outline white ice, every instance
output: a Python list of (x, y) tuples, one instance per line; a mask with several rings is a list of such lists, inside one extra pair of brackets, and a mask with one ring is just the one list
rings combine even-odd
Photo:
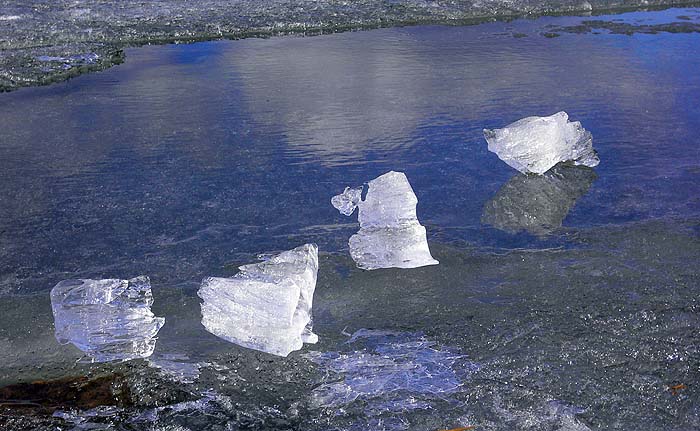
[(355, 207), (359, 208), (358, 220), (361, 229), (349, 239), (350, 253), (358, 267), (369, 270), (394, 267), (403, 268), (413, 268), (440, 263), (431, 256), (427, 241), (426, 229), (419, 223), (416, 213), (417, 198), (404, 173), (391, 171), (369, 182), (366, 198), (361, 201), (362, 188), (346, 188), (343, 194), (333, 197), (330, 202), (344, 215), (351, 215)]
[(154, 316), (151, 310), (153, 300), (149, 279), (146, 275), (128, 280), (112, 279), (95, 280), (85, 279), (64, 280), (58, 283), (52, 290), (50, 295), (55, 322), (55, 335), (60, 344), (71, 343), (84, 352), (91, 361), (100, 362), (150, 357), (153, 352), (156, 342), (156, 335), (165, 322), (164, 318)]
[(569, 122), (567, 113), (562, 111), (548, 117), (528, 117), (515, 122), (501, 129), (484, 129), (484, 135), (488, 143), (489, 151), (496, 153), (498, 157), (510, 166), (523, 173), (530, 173), (543, 174), (560, 162), (570, 161), (577, 165), (593, 167), (599, 164), (599, 159), (592, 145), (592, 135), (582, 127), (580, 122)]
[(231, 278), (208, 278), (203, 281), (198, 294), (204, 301), (201, 307), (202, 313), (202, 323), (209, 332), (230, 342), (249, 348), (281, 356), (286, 356), (293, 351), (301, 349), (304, 343), (315, 343), (319, 339), (312, 331), (312, 305), (318, 270), (318, 247), (314, 244), (306, 244), (292, 250), (286, 251), (263, 262), (241, 266), (238, 274)]
[(346, 187), (345, 191), (341, 194), (333, 197), (331, 200), (333, 206), (340, 211), (343, 215), (350, 216), (354, 211), (361, 200), (361, 196), (363, 188), (362, 187), (354, 188)]

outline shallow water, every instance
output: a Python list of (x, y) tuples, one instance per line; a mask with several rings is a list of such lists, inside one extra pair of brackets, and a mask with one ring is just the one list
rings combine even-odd
[[(124, 429), (444, 429), (476, 424), (481, 429), (692, 429), (700, 427), (698, 380), (700, 367), (698, 281), (700, 198), (700, 105), (700, 34), (571, 34), (543, 37), (554, 29), (578, 24), (583, 18), (560, 17), (463, 27), (411, 27), (313, 37), (202, 43), (129, 49), (126, 64), (60, 84), (0, 94), (0, 384), (116, 371), (127, 376), (135, 405), (101, 412), (68, 412), (57, 418), (11, 413), (0, 415), (0, 424), (21, 429), (21, 424), (100, 426), (115, 424)], [(257, 254), (290, 249), (306, 242), (317, 242), (321, 255), (314, 307), (314, 330), (322, 341), (282, 359), (228, 344), (203, 330), (196, 291), (202, 277), (235, 275), (237, 265), (256, 261)], [(71, 278), (129, 278), (143, 274), (152, 278), (155, 316), (166, 316), (152, 359), (113, 365), (78, 364), (79, 350), (56, 343), (48, 291), (60, 280)], [(441, 265), (410, 270), (359, 271), (349, 257), (347, 241), (359, 225), (331, 207), (330, 197), (390, 170), (405, 171), (418, 198), (418, 219), (427, 229), (432, 254)], [(528, 115), (549, 115), (561, 109), (590, 130), (602, 163), (593, 170), (564, 167), (554, 180), (523, 177), (487, 150), (481, 129), (499, 127)], [(426, 357), (461, 385), (441, 398), (410, 385), (385, 397), (372, 389), (343, 406), (318, 404), (313, 392), (346, 378), (308, 352), (352, 359), (378, 353), (374, 345), (347, 344), (347, 335), (363, 328), (399, 333), (402, 348), (416, 342), (416, 356), (407, 358), (404, 350), (381, 349), (389, 370), (410, 361), (421, 368)], [(602, 17), (649, 23), (665, 23), (685, 15), (697, 21), (698, 8)], [(353, 365), (351, 378), (358, 378), (376, 368)], [(687, 384), (674, 395), (667, 385)], [(422, 349), (435, 349), (435, 357), (421, 355)]]

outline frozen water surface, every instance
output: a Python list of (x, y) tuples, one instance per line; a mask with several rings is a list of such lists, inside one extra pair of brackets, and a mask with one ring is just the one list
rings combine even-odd
[(439, 264), (431, 255), (427, 241), (426, 229), (419, 223), (416, 213), (417, 199), (404, 173), (391, 171), (367, 183), (368, 192), (365, 199), (361, 200), (362, 188), (346, 188), (343, 194), (332, 197), (331, 202), (343, 215), (351, 215), (355, 207), (359, 207), (358, 220), (360, 224), (360, 231), (352, 236), (349, 241), (350, 254), (360, 268), (371, 270), (381, 268), (411, 268)]
[(471, 373), (479, 368), (453, 349), (439, 346), (419, 334), (361, 329), (354, 333), (346, 344), (357, 349), (323, 353), (313, 352), (308, 354), (309, 359), (320, 366), (327, 373), (324, 378), (314, 389), (311, 395), (311, 405), (315, 408), (328, 409), (335, 415), (349, 415), (353, 412), (364, 419), (353, 425), (359, 429), (363, 426), (367, 429), (383, 424), (375, 429), (386, 429), (393, 421), (397, 426), (408, 425), (397, 420), (403, 412), (415, 410), (431, 410), (436, 401), (449, 402), (451, 394), (460, 391)]
[(153, 302), (149, 277), (142, 276), (128, 280), (111, 279), (99, 280), (78, 279), (74, 280), (65, 280), (57, 284), (51, 291), (51, 302), (55, 320), (56, 338), (60, 344), (71, 343), (86, 354), (91, 361), (99, 362), (149, 357), (153, 353), (156, 342), (156, 335), (165, 322), (164, 318), (154, 316), (151, 309)]
[(578, 121), (570, 122), (567, 113), (563, 111), (547, 117), (528, 117), (517, 121), (501, 129), (484, 130), (484, 135), (488, 143), (488, 150), (497, 154), (499, 158), (512, 167), (523, 173), (543, 174), (560, 162), (572, 162), (577, 165), (596, 167), (599, 163), (599, 159), (592, 145), (592, 138), (591, 133), (585, 130)]
[(149, 358), (148, 362), (150, 366), (156, 368), (166, 375), (177, 381), (185, 383), (193, 383), (200, 377), (200, 369), (207, 364), (195, 363), (186, 355), (180, 354), (165, 354)]
[(318, 337), (311, 331), (313, 296), (316, 285), (318, 266), (318, 247), (314, 244), (307, 244), (272, 257), (261, 263), (245, 265), (239, 268), (240, 272), (231, 278), (221, 278), (211, 277), (204, 280), (198, 294), (204, 301), (201, 307), (202, 313), (202, 323), (208, 331), (228, 341), (250, 348), (286, 357), (290, 352), (300, 349), (304, 343), (317, 343)]
[[(394, 331), (370, 330), (360, 329), (353, 334), (346, 344), (362, 348), (348, 352), (332, 352), (309, 354), (309, 358), (332, 373), (328, 378), (330, 382), (322, 384), (313, 391), (314, 402), (318, 407), (339, 408), (357, 400), (366, 401), (381, 397), (380, 405), (392, 405), (397, 409), (414, 409), (417, 405), (428, 406), (430, 404), (413, 402), (416, 397), (449, 394), (459, 391), (464, 383), (453, 368), (463, 356), (448, 349), (439, 347), (419, 334), (402, 333)], [(386, 394), (407, 398), (404, 406), (398, 399), (387, 403)], [(458, 371), (467, 376), (470, 366), (466, 370), (461, 363)], [(332, 374), (340, 374), (341, 380)]]
[[(71, 429), (198, 430), (444, 430), (475, 425), (484, 431), (637, 430), (699, 430), (700, 310), (699, 298), (700, 262), (699, 137), (700, 33), (652, 32), (664, 25), (700, 22), (697, 7), (661, 11), (590, 17), (551, 17), (459, 27), (405, 27), (304, 38), (288, 37), (146, 47), (127, 50), (125, 64), (62, 83), (0, 94), (0, 395), (8, 385), (39, 381), (74, 382), (81, 377), (118, 376), (130, 394), (128, 402), (76, 409), (59, 402), (40, 408), (0, 396), (0, 429), (10, 431)], [(319, 266), (313, 304), (313, 330), (320, 340), (284, 357), (237, 346), (205, 330), (198, 291), (203, 277), (233, 278), (262, 251), (290, 250), (306, 242), (319, 244)], [(58, 344), (49, 290), (63, 279), (105, 279), (119, 274), (149, 274), (153, 299), (152, 314), (166, 318), (150, 358), (92, 363), (72, 343)], [(342, 215), (328, 203), (331, 196), (392, 170), (404, 172), (418, 199), (417, 213), (438, 266), (362, 271), (348, 253), (348, 239), (359, 230), (356, 219)], [(499, 129), (517, 119), (565, 111), (591, 132), (602, 162), (594, 168), (561, 163), (542, 175), (520, 174), (487, 150), (482, 129)], [(33, 48), (1, 52), (3, 56), (28, 55), (37, 67), (63, 67), (64, 62), (36, 60), (41, 55), (66, 58), (94, 52), (98, 62), (77, 67), (98, 67), (107, 58), (89, 42), (63, 53), (29, 39)], [(321, 407), (314, 391), (346, 384), (363, 394), (339, 407)], [(0, 14), (23, 17), (0, 23), (0, 32), (29, 21), (33, 14), (17, 2)], [(78, 3), (70, 12), (90, 24), (100, 18), (100, 7)], [(53, 2), (39, 24), (61, 28), (71, 21), (50, 18)], [(356, 191), (339, 201), (346, 214), (363, 196)], [(79, 387), (64, 385), (62, 396), (75, 397)], [(151, 2), (143, 8), (160, 7), (167, 16), (167, 2)], [(441, 11), (449, 4), (415, 3)], [(645, 34), (614, 34), (641, 27)], [(399, 382), (389, 370), (413, 379)]]

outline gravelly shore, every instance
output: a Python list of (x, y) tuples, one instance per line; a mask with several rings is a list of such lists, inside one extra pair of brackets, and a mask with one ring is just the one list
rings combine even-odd
[(363, 0), (355, 1), (327, 0), (241, 0), (237, 1), (205, 0), (194, 2), (183, 0), (138, 1), (58, 0), (40, 0), (30, 1), (0, 0), (0, 91), (9, 91), (20, 87), (40, 85), (63, 80), (87, 71), (100, 70), (124, 61), (123, 48), (138, 45), (228, 38), (261, 37), (279, 34), (315, 34), (367, 28), (430, 23), (461, 23), (531, 15), (589, 13), (647, 7), (659, 7), (692, 3), (681, 1), (655, 0), (406, 0)]

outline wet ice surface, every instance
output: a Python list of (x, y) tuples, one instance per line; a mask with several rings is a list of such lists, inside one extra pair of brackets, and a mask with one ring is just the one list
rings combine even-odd
[(334, 196), (331, 200), (332, 205), (344, 215), (350, 216), (358, 206), (358, 219), (361, 230), (349, 238), (350, 254), (360, 268), (369, 270), (383, 268), (414, 268), (422, 266), (439, 264), (439, 262), (432, 258), (428, 247), (426, 229), (419, 222), (416, 214), (417, 198), (404, 173), (391, 171), (368, 182), (366, 198), (362, 199), (362, 188), (347, 188), (341, 195)]
[(468, 362), (464, 356), (445, 347), (438, 346), (420, 334), (361, 329), (355, 332), (345, 344), (350, 347), (340, 352), (312, 352), (306, 356), (326, 373), (322, 381), (315, 387), (311, 395), (311, 407), (329, 410), (332, 415), (363, 418), (358, 422), (352, 424), (351, 429), (406, 429), (410, 424), (402, 419), (402, 414), (409, 411), (433, 409), (436, 401), (447, 404), (458, 404), (450, 395), (460, 390), (471, 373), (479, 367)]
[[(209, 353), (209, 365), (204, 367), (191, 399), (173, 402), (151, 387), (171, 388), (172, 382), (145, 377), (138, 363), (125, 364), (142, 397), (148, 395), (157, 407), (132, 408), (102, 420), (108, 423), (143, 423), (154, 414), (158, 424), (196, 429), (197, 424), (261, 424), (260, 429), (360, 429), (367, 424), (381, 424), (372, 429), (393, 430), (408, 422), (415, 429), (440, 429), (477, 423), (485, 429), (610, 429), (626, 429), (649, 422), (654, 426), (668, 424), (668, 415), (657, 415), (643, 406), (654, 405), (669, 412), (675, 424), (696, 427), (700, 419), (694, 409), (697, 394), (694, 386), (673, 396), (666, 385), (697, 379), (697, 302), (694, 283), (699, 273), (683, 259), (699, 255), (698, 240), (687, 237), (690, 226), (671, 229), (660, 222), (580, 232), (578, 243), (586, 247), (555, 251), (523, 250), (500, 255), (442, 248), (436, 252), (442, 265), (413, 270), (409, 277), (401, 277), (402, 271), (384, 273), (356, 271), (348, 275), (339, 270), (329, 269), (321, 274), (317, 313), (327, 317), (317, 320), (317, 329), (326, 335), (306, 359), (296, 353), (282, 359), (240, 348)], [(362, 383), (362, 354), (373, 372), (365, 375), (369, 395), (350, 402), (339, 417), (336, 407), (319, 408), (313, 395), (317, 382), (343, 382), (350, 376)], [(388, 392), (385, 398), (368, 389), (383, 381), (368, 379), (384, 369), (400, 370), (408, 362), (418, 374), (423, 367), (441, 375), (439, 380), (413, 378), (404, 392)], [(322, 260), (328, 269), (352, 266), (350, 258), (328, 256)], [(657, 254), (663, 250), (674, 281), (654, 268)], [(344, 329), (352, 332), (364, 326), (386, 328), (359, 332), (352, 341), (338, 333)], [(345, 376), (313, 362), (318, 354)], [(190, 296), (181, 291), (168, 302), (180, 306)], [(34, 327), (35, 334), (51, 330), (50, 323)], [(222, 344), (214, 340), (206, 342), (209, 350)], [(194, 317), (185, 323), (193, 327), (198, 323)], [(666, 286), (676, 287), (670, 298)], [(368, 399), (374, 410), (363, 409)], [(389, 385), (395, 373), (387, 372)], [(171, 320), (183, 320), (176, 312)], [(423, 336), (412, 330), (426, 330)]]
[[(431, 2), (419, 0), (367, 0), (348, 2), (329, 0), (310, 2), (302, 0), (244, 0), (233, 2), (218, 0), (201, 0), (194, 3), (184, 0), (166, 0), (157, 2), (77, 0), (27, 1), (8, 0), (0, 4), (0, 51), (0, 91), (61, 80), (88, 70), (98, 70), (121, 61), (120, 48), (136, 44), (229, 38), (286, 33), (311, 34), (390, 25), (444, 22), (558, 12), (572, 12), (589, 13), (593, 11), (677, 3), (669, 0), (559, 0), (555, 1), (533, 0), (492, 0), (482, 1), (466, 0)], [(102, 63), (92, 68), (70, 67), (71, 72), (43, 69), (26, 61), (36, 53), (37, 46), (49, 55), (65, 57), (79, 49), (97, 53), (105, 59)]]
[[(700, 59), (698, 34), (562, 34), (557, 39), (540, 36), (549, 24), (571, 25), (582, 18), (560, 17), (463, 27), (417, 27), (331, 35), (143, 48), (129, 51), (125, 65), (49, 87), (28, 89), (0, 95), (0, 385), (79, 376), (121, 373), (129, 385), (133, 406), (103, 406), (97, 411), (67, 411), (61, 418), (0, 407), (0, 428), (10, 430), (72, 428), (168, 429), (344, 430), (370, 423), (372, 429), (440, 430), (472, 425), (484, 430), (563, 430), (698, 429), (700, 307), (698, 301), (699, 220), (698, 105)], [(198, 290), (204, 276), (232, 277), (262, 251), (287, 250), (311, 241), (319, 245), (319, 271), (313, 306), (317, 343), (280, 357), (234, 345), (212, 335), (202, 326)], [(436, 351), (465, 356), (451, 367), (462, 384), (456, 392), (412, 404), (417, 408), (394, 412), (396, 393), (387, 396), (384, 413), (374, 422), (355, 400), (346, 416), (313, 405), (313, 386), (335, 376), (303, 355), (311, 352), (377, 355), (373, 346), (346, 337), (362, 328), (422, 336)], [(56, 342), (49, 289), (61, 280), (110, 278), (124, 274), (150, 274), (154, 299), (152, 313), (166, 318), (152, 356), (125, 362), (83, 363), (80, 349)], [(339, 214), (328, 202), (330, 196), (392, 170), (405, 172), (419, 200), (417, 211), (438, 265), (410, 269), (359, 270), (349, 254), (348, 238), (359, 230), (355, 220)], [(591, 170), (582, 166), (530, 181), (487, 150), (482, 132), (530, 115), (547, 115), (564, 109), (592, 133), (603, 163)], [(698, 15), (697, 8), (600, 18), (651, 23)], [(481, 219), (488, 210), (506, 229)]]
[[(354, 263), (344, 255), (323, 257), (316, 302), (316, 330), (325, 336), (307, 353), (280, 358), (246, 349), (221, 349), (222, 342), (200, 330), (187, 337), (192, 346), (181, 349), (194, 357), (198, 350), (207, 350), (208, 364), (202, 367), (196, 384), (187, 386), (133, 360), (117, 370), (127, 373), (141, 404), (107, 416), (75, 412), (75, 420), (92, 423), (143, 425), (195, 429), (203, 423), (214, 427), (255, 425), (261, 429), (362, 429), (370, 423), (375, 430), (414, 429), (439, 429), (476, 424), (487, 430), (629, 429), (644, 426), (655, 428), (673, 423), (680, 429), (698, 427), (700, 420), (696, 407), (697, 390), (693, 385), (673, 396), (666, 386), (698, 379), (697, 326), (700, 322), (696, 286), (698, 269), (685, 260), (700, 255), (699, 240), (692, 236), (693, 225), (671, 227), (660, 221), (634, 225), (580, 231), (574, 248), (562, 250), (525, 250), (499, 254), (442, 247), (435, 251), (442, 264), (410, 271), (392, 270), (384, 272), (342, 271)], [(168, 318), (197, 330), (198, 316), (188, 316), (191, 293), (184, 291), (170, 294)], [(12, 340), (15, 356), (38, 349), (43, 332), (51, 332), (50, 311), (48, 321), (36, 320), (32, 332), (36, 339)], [(25, 312), (27, 298), (9, 298), (2, 304), (1, 327)], [(71, 363), (50, 354), (42, 356), (42, 375)], [(161, 345), (174, 345), (184, 334), (162, 334)], [(657, 259), (662, 251), (665, 271), (658, 271)], [(667, 412), (661, 415), (645, 407), (651, 404)], [(354, 339), (339, 335), (342, 330), (356, 332)], [(381, 385), (396, 390), (379, 395)], [(173, 396), (186, 387), (190, 394)], [(412, 378), (399, 380), (399, 371)]]
[(100, 362), (149, 357), (155, 349), (156, 335), (165, 322), (165, 318), (157, 317), (151, 312), (153, 300), (149, 278), (143, 276), (127, 280), (112, 279), (98, 280), (66, 280), (57, 284), (51, 291), (51, 301), (55, 322), (56, 338), (60, 344), (72, 344), (85, 353), (90, 361)]
[(484, 135), (488, 143), (488, 149), (498, 155), (501, 160), (522, 173), (528, 173), (543, 174), (560, 162), (572, 162), (576, 165), (595, 167), (601, 162), (592, 146), (592, 138), (591, 133), (585, 130), (578, 121), (569, 121), (568, 114), (562, 111), (547, 117), (529, 117), (519, 120), (500, 129), (484, 130)]
[(200, 377), (200, 368), (207, 365), (200, 363), (194, 363), (189, 356), (182, 354), (164, 354), (149, 358), (148, 363), (150, 366), (158, 369), (167, 376), (172, 378), (177, 381), (185, 383), (193, 383)]
[(222, 278), (210, 277), (203, 281), (197, 295), (205, 301), (202, 305), (202, 323), (208, 331), (228, 341), (250, 348), (286, 357), (290, 352), (300, 349), (304, 343), (317, 343), (318, 337), (312, 331), (312, 308), (318, 268), (318, 247), (314, 244), (307, 244), (272, 257), (264, 262), (239, 267), (240, 272), (231, 278)]

